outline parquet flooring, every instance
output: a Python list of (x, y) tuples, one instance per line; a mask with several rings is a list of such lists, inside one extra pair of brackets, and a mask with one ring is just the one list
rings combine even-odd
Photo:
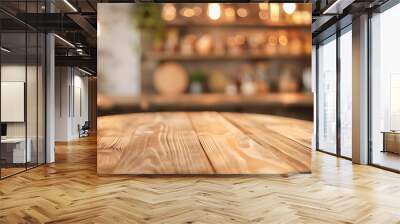
[(161, 113), (142, 113), (100, 117), (98, 121), (98, 174), (277, 174), (284, 175), (310, 172), (312, 123), (283, 117), (249, 114), (206, 112), (165, 112)]
[(39, 167), (13, 177), (0, 181), (0, 223), (8, 224), (21, 223), (166, 223), (314, 223), (362, 223), (381, 224), (400, 223), (400, 175), (368, 166), (353, 165), (350, 161), (313, 151), (312, 174), (300, 174), (287, 177), (255, 175), (170, 176), (166, 175), (134, 176), (98, 176), (96, 172), (96, 137), (91, 137), (66, 144), (57, 144), (56, 163)]

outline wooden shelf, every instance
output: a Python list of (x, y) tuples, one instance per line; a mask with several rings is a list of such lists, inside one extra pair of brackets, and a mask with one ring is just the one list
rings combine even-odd
[(249, 54), (233, 55), (191, 55), (171, 54), (149, 54), (144, 56), (155, 60), (162, 61), (203, 61), (226, 60), (311, 60), (311, 55), (270, 55), (272, 56), (264, 55)]
[(248, 96), (242, 95), (233, 95), (233, 96), (215, 93), (207, 93), (203, 94), (184, 94), (175, 96), (151, 95), (136, 97), (114, 97), (98, 96), (98, 108), (107, 109), (119, 106), (138, 106), (144, 109), (150, 106), (210, 106), (233, 105), (257, 105), (261, 106), (276, 105), (287, 107), (296, 106), (313, 106), (313, 95), (310, 93), (271, 93)]
[(238, 95), (231, 96), (223, 94), (213, 93), (207, 93), (198, 95), (184, 94), (175, 96), (155, 95), (147, 95), (136, 97), (110, 97), (99, 95), (97, 101), (99, 115), (105, 115), (122, 113), (162, 111), (221, 111), (258, 113), (267, 114), (272, 114), (309, 120), (313, 120), (313, 95), (310, 93), (271, 93), (254, 95), (250, 96)]

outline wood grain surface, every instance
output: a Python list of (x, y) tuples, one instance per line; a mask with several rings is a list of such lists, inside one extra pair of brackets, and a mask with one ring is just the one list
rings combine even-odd
[[(225, 113), (224, 116), (237, 126), (241, 128), (241, 130), (256, 141), (275, 154), (279, 159), (279, 161), (284, 161), (291, 165), (294, 170), (293, 172), (307, 172), (310, 170), (311, 156), (311, 149), (310, 151), (311, 141), (306, 147), (298, 142), (304, 140), (304, 136), (312, 136), (304, 132), (302, 136), (298, 137), (299, 133), (306, 131), (301, 130), (296, 130), (295, 120), (291, 122), (284, 123), (286, 119), (282, 119), (282, 123), (280, 123), (278, 131), (275, 131), (273, 125), (269, 125), (269, 121), (262, 120), (265, 116), (261, 117), (262, 118), (252, 115), (241, 115), (229, 113)], [(297, 132), (296, 136), (291, 132)], [(274, 120), (277, 124), (278, 121)], [(270, 121), (272, 124), (275, 122)]]
[[(101, 119), (99, 123), (98, 152), (98, 172), (104, 174), (209, 174), (214, 173), (192, 127), (190, 121), (185, 113), (156, 113), (154, 114), (126, 115), (122, 116), (114, 116), (109, 119)], [(121, 124), (123, 128), (119, 127)]]
[(98, 162), (97, 169), (99, 174), (281, 174), (304, 173), (310, 172), (311, 152), (311, 137), (312, 123), (293, 119), (273, 116), (230, 113), (204, 112), (187, 113), (183, 112), (172, 112), (168, 113), (152, 113), (132, 114), (100, 117), (98, 123)]
[(89, 137), (66, 143), (56, 143), (56, 163), (47, 164), (9, 178), (0, 181), (0, 224), (29, 223), (68, 223), (73, 224), (88, 223), (111, 224), (118, 223), (163, 224), (187, 224), (191, 223), (218, 224), (247, 224), (251, 223), (282, 224), (334, 224), (341, 223), (400, 224), (400, 175), (370, 166), (354, 164), (350, 161), (312, 150), (312, 173), (284, 177), (276, 175), (266, 178), (262, 175), (210, 175), (172, 176), (156, 175), (136, 176), (118, 175), (106, 176), (98, 175), (96, 171), (96, 138)]

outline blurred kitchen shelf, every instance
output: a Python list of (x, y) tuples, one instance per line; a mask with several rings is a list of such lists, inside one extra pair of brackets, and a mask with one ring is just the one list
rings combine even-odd
[(209, 23), (192, 21), (190, 22), (177, 21), (175, 22), (170, 22), (166, 23), (167, 28), (168, 27), (174, 27), (181, 28), (179, 27), (190, 28), (203, 28), (201, 27), (208, 28), (212, 27), (221, 28), (258, 28), (285, 29), (311, 29), (311, 24), (303, 24), (281, 23), (260, 23), (260, 21), (248, 22), (221, 22)]
[[(290, 111), (294, 116), (305, 111), (305, 114), (312, 114), (313, 106), (313, 95), (310, 93), (270, 93), (247, 96), (241, 95), (236, 95), (232, 96), (223, 94), (211, 93), (197, 95), (185, 94), (174, 96), (152, 95), (137, 97), (111, 97), (99, 95), (97, 103), (99, 110), (99, 115), (103, 115), (119, 113), (138, 112), (161, 111), (197, 111), (202, 110), (225, 111), (271, 113), (281, 114), (282, 111)], [(308, 117), (305, 119), (313, 119)]]
[(145, 56), (159, 61), (203, 61), (226, 60), (290, 60), (311, 60), (311, 55), (270, 55), (272, 56), (253, 54), (230, 55), (185, 55), (177, 54), (151, 53)]

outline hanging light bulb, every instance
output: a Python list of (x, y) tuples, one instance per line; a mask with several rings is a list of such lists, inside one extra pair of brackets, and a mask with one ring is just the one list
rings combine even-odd
[(243, 8), (239, 8), (238, 10), (237, 8), (237, 12), (238, 16), (243, 18), (248, 16), (248, 12), (247, 9)]
[(259, 3), (259, 9), (262, 10), (268, 10), (269, 5), (267, 4), (269, 3)]
[(280, 8), (278, 3), (271, 3), (270, 6), (270, 17), (271, 21), (276, 22), (278, 22), (280, 19)]
[(185, 7), (180, 10), (180, 14), (185, 17), (189, 17), (188, 18), (195, 16), (195, 12), (194, 9), (190, 8), (187, 8)]
[(221, 8), (219, 3), (209, 3), (208, 6), (208, 15), (210, 18), (210, 19), (214, 20), (218, 20), (220, 18), (221, 14)]
[(195, 17), (196, 16), (200, 16), (202, 13), (202, 8), (200, 6), (196, 6), (193, 8), (194, 12)]
[(228, 7), (224, 9), (224, 13), (226, 20), (231, 22), (235, 20), (236, 16), (234, 8), (230, 7)]
[(171, 21), (175, 19), (176, 17), (176, 10), (175, 6), (171, 3), (166, 3), (168, 4), (165, 4), (162, 10), (162, 18), (167, 21)]
[(290, 15), (294, 13), (296, 9), (296, 4), (294, 3), (283, 3), (283, 10), (286, 14)]

